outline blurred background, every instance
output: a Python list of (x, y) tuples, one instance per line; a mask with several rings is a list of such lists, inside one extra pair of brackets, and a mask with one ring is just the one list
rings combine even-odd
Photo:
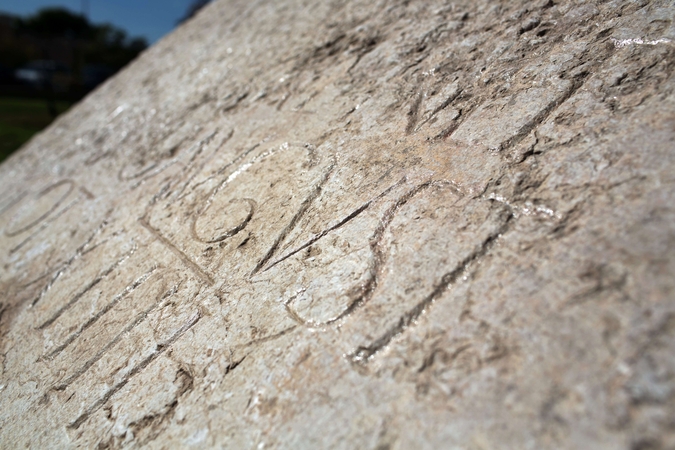
[(140, 53), (178, 25), (191, 17), (211, 0), (1, 0), (0, 5), (0, 162), (85, 95), (134, 59)]

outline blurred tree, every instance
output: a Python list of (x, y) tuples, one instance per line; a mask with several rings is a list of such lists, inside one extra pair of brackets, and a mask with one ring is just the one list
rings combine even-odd
[(19, 30), (44, 38), (67, 37), (77, 39), (90, 39), (95, 33), (94, 28), (84, 16), (73, 13), (63, 8), (44, 8), (34, 15), (20, 21)]
[(143, 38), (129, 38), (126, 32), (110, 24), (103, 24), (94, 27), (94, 35), (88, 42), (85, 48), (84, 59), (89, 64), (104, 64), (113, 67), (118, 68), (122, 67), (132, 60), (147, 47), (147, 41)]
[(7, 68), (11, 69), (22, 66), (30, 60), (35, 59), (39, 57), (39, 50), (34, 46), (28, 45), (24, 42), (19, 42), (15, 37), (18, 29), (21, 25), (21, 20), (16, 17), (8, 15), (4, 15), (0, 13), (0, 26), (3, 28), (0, 34), (0, 63)]
[[(47, 41), (62, 38), (74, 41), (73, 48), (77, 49), (79, 65), (92, 64), (105, 65), (113, 69), (119, 69), (132, 60), (148, 46), (147, 41), (141, 37), (130, 38), (125, 31), (110, 24), (93, 24), (83, 15), (74, 13), (64, 8), (46, 8), (39, 11), (34, 15), (18, 20), (17, 27), (17, 32)], [(15, 55), (13, 59), (18, 61), (27, 59)], [(9, 46), (6, 51), (8, 53), (14, 48)], [(28, 45), (23, 45), (26, 50)]]
[(211, 0), (193, 0), (190, 4), (184, 16), (180, 20), (179, 18), (178, 25), (190, 19), (200, 10), (205, 6), (211, 2)]
[(23, 18), (0, 13), (0, 161), (26, 141), (71, 104), (81, 98), (135, 58), (148, 46), (145, 39), (138, 37), (129, 37), (125, 31), (110, 24), (94, 24), (83, 14), (78, 14), (62, 8), (45, 8), (32, 15)]

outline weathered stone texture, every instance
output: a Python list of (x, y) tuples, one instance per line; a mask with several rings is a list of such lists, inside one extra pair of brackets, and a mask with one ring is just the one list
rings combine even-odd
[(220, 0), (151, 49), (0, 166), (0, 364), (0, 447), (152, 447), (303, 448), (630, 449), (675, 448), (675, 8), (670, 0), (656, 1), (265, 1)]

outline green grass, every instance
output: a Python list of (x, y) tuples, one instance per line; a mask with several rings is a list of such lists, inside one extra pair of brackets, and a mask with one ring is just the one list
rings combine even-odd
[[(46, 100), (0, 97), (0, 161), (2, 161), (26, 142), (36, 133), (40, 131), (50, 124), (53, 120), (48, 108)], [(69, 109), (70, 103), (64, 102), (56, 102), (57, 112), (61, 113)]]

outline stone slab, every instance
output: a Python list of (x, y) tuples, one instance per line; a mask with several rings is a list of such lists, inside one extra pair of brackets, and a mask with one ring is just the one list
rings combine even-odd
[(0, 447), (5, 448), (256, 448), (675, 449), (675, 6), (667, 0), (553, 1), (259, 1), (219, 0), (156, 45), (48, 128), (0, 167)]

